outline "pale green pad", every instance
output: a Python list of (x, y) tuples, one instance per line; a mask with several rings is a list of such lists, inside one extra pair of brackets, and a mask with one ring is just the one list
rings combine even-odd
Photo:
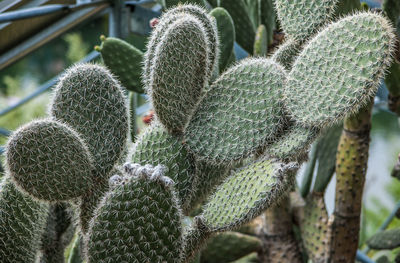
[(108, 70), (101, 66), (92, 64), (77, 64), (66, 71), (56, 88), (50, 112), (53, 117), (69, 125), (81, 135), (87, 145), (93, 157), (96, 170), (101, 176), (107, 176), (114, 165), (121, 157), (126, 145), (129, 128), (128, 108), (126, 98), (120, 85), (112, 76)]
[[(107, 193), (96, 211), (96, 215), (91, 222), (86, 244), (88, 263), (128, 262), (132, 263), (153, 262), (181, 262), (183, 247), (183, 232), (181, 219), (182, 217), (177, 200), (174, 193), (172, 180), (164, 176), (160, 167), (135, 167), (133, 172), (127, 171), (127, 177), (123, 183), (115, 186), (113, 190)], [(129, 165), (128, 170), (133, 166)]]
[(63, 201), (73, 199), (78, 197), (85, 193), (93, 184), (92, 177), (93, 163), (88, 149), (76, 132), (65, 125), (55, 121), (49, 120), (32, 121), (14, 132), (7, 145), (6, 158), (9, 171), (12, 178), (17, 185), (35, 198), (46, 201)]
[(230, 162), (245, 158), (270, 141), (274, 140), (284, 124), (284, 118), (281, 100), (281, 93), (285, 79), (285, 72), (279, 65), (265, 58), (253, 58), (243, 60), (225, 72), (214, 82), (206, 96), (201, 102), (186, 130), (185, 139), (187, 147), (200, 159), (215, 163)]
[(204, 223), (209, 229), (209, 231), (219, 231), (232, 229), (246, 223), (257, 216), (264, 210), (277, 202), (283, 193), (292, 185), (294, 177), (292, 172), (297, 169), (297, 165), (293, 163), (285, 165), (281, 163), (270, 160), (262, 160), (253, 163), (235, 172), (224, 181), (218, 188), (207, 204), (203, 207), (204, 211), (202, 215), (204, 219)]
[(151, 93), (148, 86), (149, 86), (151, 66), (152, 66), (156, 48), (163, 38), (168, 28), (178, 19), (192, 15), (199, 20), (206, 33), (208, 50), (208, 70), (206, 74), (210, 76), (217, 64), (219, 51), (219, 43), (217, 27), (211, 16), (207, 14), (206, 10), (198, 6), (189, 4), (180, 5), (168, 11), (162, 15), (157, 25), (152, 33), (147, 47), (147, 51), (144, 55), (144, 64), (143, 79), (147, 87), (147, 93)]
[(279, 139), (270, 145), (266, 147), (266, 152), (270, 158), (276, 158), (282, 160), (295, 160), (301, 157), (307, 153), (310, 145), (317, 136), (317, 132), (312, 129), (308, 128), (304, 128), (295, 124), (288, 129)]
[(254, 43), (254, 55), (257, 56), (266, 56), (268, 50), (268, 46), (267, 31), (265, 26), (264, 25), (260, 25), (257, 29), (256, 35)]
[(190, 197), (195, 188), (196, 178), (194, 172), (194, 165), (191, 157), (183, 146), (181, 137), (170, 135), (159, 123), (155, 123), (145, 131), (138, 139), (134, 147), (132, 154), (132, 162), (143, 165), (147, 164), (154, 165), (162, 164), (168, 168), (166, 175), (167, 176), (174, 180), (176, 189), (177, 189), (179, 198), (184, 209), (185, 210), (190, 201)]
[(34, 200), (32, 198), (16, 189), (10, 178), (6, 175), (0, 184), (0, 256), (1, 262), (13, 263), (30, 262), (35, 262), (36, 254), (40, 247), (40, 240), (45, 226), (48, 209), (48, 205)]
[(286, 107), (293, 118), (303, 126), (315, 126), (320, 127), (338, 122), (345, 116), (355, 112), (362, 106), (366, 104), (375, 93), (381, 79), (392, 60), (391, 54), (394, 49), (395, 36), (389, 22), (380, 15), (373, 13), (357, 13), (330, 25), (311, 40), (297, 58), (289, 75), (287, 84), (284, 93)]
[(288, 0), (276, 0), (275, 5), (276, 11), (282, 27), (285, 34), (301, 42), (305, 40), (318, 31), (318, 29), (328, 22), (334, 13), (336, 4), (337, 4), (338, 0)]
[(175, 21), (169, 28), (156, 48), (152, 68), (150, 74), (150, 86), (151, 90), (150, 97), (159, 121), (171, 132), (182, 132), (187, 124), (191, 116), (203, 93), (203, 88), (207, 85), (209, 76), (206, 74), (208, 66), (208, 55), (206, 34), (198, 19), (191, 15), (188, 15)]

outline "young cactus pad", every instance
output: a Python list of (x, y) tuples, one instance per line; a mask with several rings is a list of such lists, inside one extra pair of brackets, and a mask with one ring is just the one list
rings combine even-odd
[(151, 99), (157, 116), (160, 122), (171, 132), (181, 133), (186, 126), (191, 116), (203, 93), (203, 89), (208, 82), (209, 75), (207, 75), (209, 50), (208, 52), (206, 33), (200, 21), (192, 15), (188, 15), (175, 21), (168, 29), (156, 49), (150, 76)]
[(276, 0), (275, 5), (278, 17), (281, 23), (282, 28), (286, 35), (299, 41), (303, 41), (312, 35), (332, 17), (334, 13), (336, 4), (337, 4), (338, 0), (295, 0), (297, 1), (289, 0)]
[(285, 105), (292, 117), (300, 124), (304, 126), (315, 126), (320, 127), (340, 121), (343, 117), (356, 111), (363, 105), (365, 105), (376, 92), (378, 85), (386, 70), (390, 65), (395, 43), (395, 36), (389, 22), (380, 15), (372, 13), (358, 13), (340, 20), (330, 25), (314, 37), (306, 46), (294, 63), (292, 70), (289, 74), (287, 84), (284, 89)]
[(97, 173), (103, 176), (108, 176), (108, 173), (120, 158), (126, 145), (129, 130), (128, 111), (127, 102), (120, 84), (116, 81), (108, 70), (102, 66), (91, 64), (77, 64), (66, 71), (57, 86), (50, 110), (51, 115), (56, 119), (67, 124), (77, 131), (82, 137), (87, 145), (94, 159), (94, 163)]
[[(212, 17), (201, 7), (194, 5), (188, 5), (180, 5), (163, 14), (159, 22), (151, 35), (144, 58), (144, 63), (143, 80), (147, 87), (145, 88), (149, 89), (150, 74), (156, 48), (163, 38), (168, 28), (177, 20), (184, 17), (193, 16), (199, 20), (206, 33), (207, 44), (209, 53), (208, 56), (208, 66), (207, 75), (210, 76), (217, 64), (219, 51), (218, 31)], [(147, 93), (151, 94), (151, 90), (147, 90)]]
[(207, 204), (203, 208), (204, 212), (201, 216), (209, 231), (215, 231), (228, 230), (241, 225), (249, 221), (257, 216), (264, 210), (279, 200), (282, 194), (286, 192), (292, 185), (294, 180), (293, 171), (297, 170), (298, 166), (296, 163), (283, 164), (272, 160), (259, 160), (235, 172), (224, 181), (218, 188)]
[(175, 181), (175, 187), (178, 192), (178, 195), (184, 208), (187, 206), (195, 184), (194, 167), (193, 160), (181, 142), (181, 138), (169, 134), (160, 124), (155, 122), (139, 137), (134, 147), (132, 154), (132, 162), (143, 165), (147, 164), (154, 165), (160, 164), (166, 166), (168, 170), (165, 175), (169, 177)]
[(31, 122), (14, 132), (7, 145), (6, 157), (8, 169), (13, 180), (16, 184), (26, 192), (38, 199), (46, 201), (62, 201), (76, 198), (84, 194), (92, 185), (92, 175), (93, 165), (91, 156), (88, 149), (76, 132), (67, 126), (58, 122), (50, 120), (40, 120)]
[(162, 166), (153, 167), (148, 165), (142, 167), (136, 164), (126, 164), (126, 178), (121, 178), (121, 183), (111, 186), (112, 190), (105, 196), (97, 210), (87, 236), (87, 258), (89, 263), (128, 262), (180, 262), (183, 246), (183, 236), (181, 220), (181, 214), (173, 188), (173, 181), (169, 178), (164, 176), (165, 172)]
[(253, 58), (243, 60), (228, 70), (215, 81), (196, 111), (185, 132), (185, 145), (200, 159), (215, 163), (227, 163), (247, 157), (269, 141), (274, 140), (284, 124), (285, 120), (281, 100), (281, 94), (286, 76), (282, 67), (270, 60), (263, 58)]

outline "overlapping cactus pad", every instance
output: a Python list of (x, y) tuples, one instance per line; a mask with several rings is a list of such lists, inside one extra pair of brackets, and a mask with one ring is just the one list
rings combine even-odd
[(94, 159), (96, 171), (103, 176), (107, 176), (116, 161), (120, 160), (122, 152), (125, 148), (129, 129), (127, 103), (121, 87), (118, 82), (114, 79), (108, 70), (101, 66), (92, 64), (79, 64), (70, 68), (60, 80), (56, 88), (54, 98), (50, 110), (51, 115), (56, 119), (67, 124), (77, 131), (82, 137), (86, 143)]
[(87, 250), (88, 262), (98, 263), (111, 262), (180, 262), (182, 255), (183, 243), (183, 235), (181, 221), (181, 212), (173, 188), (173, 181), (165, 176), (165, 168), (160, 166), (155, 167), (126, 164), (126, 177), (120, 177), (120, 184), (114, 185), (114, 189), (106, 195), (97, 210), (89, 231), (87, 243)]
[(171, 178), (176, 182), (176, 187), (180, 199), (183, 206), (187, 206), (193, 190), (195, 182), (194, 167), (193, 159), (182, 144), (179, 137), (172, 136), (159, 123), (155, 123), (142, 134), (135, 145), (132, 154), (132, 162), (144, 165), (146, 164), (155, 165), (161, 164), (169, 168), (165, 175)]
[(277, 64), (265, 58), (253, 58), (244, 60), (228, 70), (215, 81), (205, 97), (200, 104), (185, 132), (185, 142), (189, 150), (195, 154), (197, 158), (217, 163), (228, 163), (247, 157), (268, 142), (275, 139), (285, 122), (281, 99), (285, 76), (285, 71)]
[(93, 167), (92, 158), (88, 149), (76, 132), (67, 126), (58, 122), (50, 120), (43, 120), (30, 123), (16, 131), (8, 143), (7, 148), (7, 163), (12, 177), (18, 186), (36, 198), (46, 201), (61, 201), (68, 200), (79, 197), (87, 191), (92, 185), (92, 173)]
[(277, 14), (285, 33), (289, 36), (298, 40), (303, 41), (318, 30), (322, 26), (333, 16), (338, 0), (295, 0), (297, 1), (289, 0), (276, 0), (275, 3)]
[(204, 220), (204, 224), (212, 231), (217, 231), (231, 229), (244, 223), (249, 221), (278, 200), (282, 194), (286, 192), (293, 182), (293, 172), (297, 170), (298, 166), (296, 163), (285, 164), (269, 160), (262, 160), (253, 163), (235, 172), (222, 183), (205, 206), (202, 216)]
[(392, 61), (391, 56), (395, 42), (395, 37), (388, 21), (378, 14), (370, 13), (360, 13), (342, 19), (330, 25), (314, 37), (305, 47), (296, 60), (288, 77), (288, 81), (284, 91), (286, 106), (292, 117), (301, 124), (305, 126), (315, 126), (320, 127), (342, 120), (344, 116), (353, 113), (368, 102), (377, 90), (379, 82)]

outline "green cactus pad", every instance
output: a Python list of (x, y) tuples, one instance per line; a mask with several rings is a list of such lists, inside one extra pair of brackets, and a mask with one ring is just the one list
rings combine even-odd
[(256, 35), (254, 43), (254, 55), (257, 56), (266, 56), (268, 50), (268, 46), (267, 31), (265, 26), (264, 25), (260, 25), (257, 29)]
[(294, 163), (284, 164), (270, 160), (262, 160), (250, 164), (243, 168), (236, 171), (230, 176), (219, 186), (214, 194), (203, 208), (203, 213), (204, 223), (212, 232), (232, 229), (241, 225), (260, 215), (262, 211), (278, 201), (282, 194), (286, 192), (288, 188), (292, 186), (294, 178), (293, 171), (297, 169), (298, 165)]
[(263, 58), (252, 58), (243, 60), (228, 70), (215, 81), (199, 106), (187, 128), (185, 135), (186, 146), (195, 154), (198, 159), (215, 163), (227, 163), (245, 158), (270, 141), (275, 139), (278, 132), (282, 129), (284, 122), (284, 116), (280, 98), (285, 78), (285, 72), (280, 66), (270, 60)]
[(299, 0), (295, 1), (291, 0), (276, 0), (275, 5), (278, 17), (281, 23), (282, 28), (286, 35), (291, 37), (301, 42), (305, 40), (318, 31), (320, 27), (327, 23), (334, 14), (336, 3), (337, 5), (338, 0)]
[(329, 237), (328, 232), (328, 216), (327, 211), (325, 206), (323, 194), (315, 194), (315, 193), (307, 198), (306, 206), (304, 208), (304, 217), (301, 223), (301, 233), (303, 241), (304, 246), (310, 259), (314, 262), (323, 262), (326, 257), (328, 256), (327, 245)]
[(159, 123), (155, 123), (145, 131), (138, 139), (134, 147), (132, 154), (132, 162), (143, 165), (147, 164), (154, 165), (162, 164), (168, 168), (166, 175), (175, 181), (175, 186), (178, 192), (178, 196), (185, 211), (190, 201), (190, 197), (195, 186), (196, 181), (195, 181), (193, 161), (191, 157), (183, 146), (181, 137), (170, 135)]
[(192, 15), (187, 15), (175, 21), (164, 34), (163, 38), (158, 45), (155, 51), (152, 68), (150, 74), (151, 101), (159, 120), (169, 132), (182, 133), (191, 116), (203, 93), (203, 88), (207, 85), (209, 76), (207, 75), (208, 61), (208, 55), (206, 33), (200, 21)]
[(367, 241), (368, 246), (373, 249), (380, 249), (378, 250), (385, 249), (393, 249), (399, 247), (400, 247), (400, 228), (397, 228), (393, 229), (385, 230), (376, 234), (371, 238)]
[(144, 93), (141, 77), (143, 58), (143, 52), (126, 42), (120, 39), (110, 37), (103, 40), (101, 46), (95, 49), (100, 52), (103, 59), (104, 63), (110, 70), (115, 76), (117, 76), (123, 86), (129, 90), (140, 93)]
[(61, 78), (56, 88), (54, 97), (50, 110), (51, 115), (56, 119), (69, 125), (81, 135), (87, 145), (93, 157), (96, 170), (100, 176), (107, 176), (114, 165), (121, 157), (126, 146), (129, 129), (128, 107), (127, 102), (122, 89), (118, 82), (114, 79), (108, 70), (101, 66), (92, 64), (77, 64), (66, 71), (65, 75)]
[(196, 5), (184, 4), (186, 5), (180, 5), (170, 10), (162, 15), (158, 24), (152, 33), (147, 47), (147, 51), (144, 56), (144, 64), (143, 79), (147, 87), (147, 93), (152, 93), (148, 86), (149, 86), (151, 69), (155, 55), (155, 51), (169, 27), (177, 20), (183, 18), (193, 16), (199, 20), (206, 33), (207, 44), (209, 53), (208, 54), (208, 68), (207, 75), (211, 75), (217, 65), (219, 50), (219, 44), (218, 33), (216, 25), (213, 21), (212, 17), (208, 15), (206, 10)]
[(45, 226), (48, 209), (48, 205), (34, 200), (27, 195), (17, 190), (10, 177), (5, 176), (0, 184), (0, 256), (1, 262), (13, 263), (30, 262), (35, 262), (37, 252), (40, 247), (40, 239)]
[(340, 20), (330, 25), (311, 40), (300, 54), (293, 66), (292, 70), (289, 74), (287, 83), (284, 93), (286, 107), (293, 118), (303, 126), (315, 126), (320, 127), (338, 122), (343, 118), (358, 110), (361, 106), (365, 105), (376, 92), (379, 83), (392, 60), (391, 56), (394, 49), (395, 36), (389, 22), (380, 15), (373, 13), (359, 13)]
[(159, 166), (155, 167), (129, 164), (125, 166), (128, 177), (106, 194), (97, 210), (96, 214), (91, 223), (86, 243), (88, 263), (93, 262), (99, 263), (106, 262), (179, 262), (182, 257), (183, 239), (183, 232), (181, 220), (182, 216), (179, 207), (173, 188), (173, 181), (164, 175), (163, 167)]
[(258, 0), (259, 2), (260, 22), (260, 24), (266, 25), (265, 26), (267, 30), (267, 36), (268, 44), (272, 44), (273, 42), (274, 35), (274, 31), (276, 28), (276, 16), (274, 7), (273, 0)]
[(253, 24), (248, 13), (247, 14), (247, 9), (246, 5), (243, 0), (219, 0), (219, 6), (227, 10), (231, 16), (234, 22), (235, 29), (236, 35), (236, 40), (241, 47), (246, 50), (249, 54), (253, 54), (253, 42), (255, 38), (255, 29)]
[(300, 45), (296, 40), (292, 39), (287, 39), (283, 44), (279, 46), (279, 47), (274, 53), (271, 58), (273, 60), (286, 68), (284, 69), (291, 70), (293, 64), (296, 58), (300, 51)]
[(212, 165), (205, 162), (199, 161), (195, 163), (195, 174), (197, 182), (193, 196), (191, 199), (191, 203), (190, 207), (193, 208), (197, 205), (203, 202), (212, 192), (229, 174), (229, 168), (225, 166), (221, 165)]
[(230, 57), (234, 49), (235, 35), (235, 29), (232, 18), (229, 14), (224, 8), (219, 7), (214, 9), (210, 12), (210, 15), (215, 18), (218, 31), (220, 40), (220, 48), (219, 71), (223, 72), (228, 65)]
[(305, 159), (303, 158), (307, 153), (310, 145), (316, 137), (317, 133), (314, 129), (304, 128), (295, 124), (287, 131), (275, 142), (268, 146), (267, 145), (266, 151), (267, 155), (272, 158), (278, 158), (276, 159), (291, 161), (289, 160)]
[(213, 237), (207, 242), (207, 246), (201, 250), (200, 263), (209, 263), (230, 262), (241, 258), (253, 252), (261, 251), (262, 243), (260, 239), (256, 237), (235, 232), (224, 232), (226, 233), (221, 233)]
[(29, 194), (38, 199), (46, 201), (60, 201), (74, 199), (84, 194), (93, 185), (92, 178), (93, 162), (88, 149), (77, 133), (67, 126), (58, 122), (50, 120), (40, 120), (31, 122), (14, 132), (7, 145), (6, 157), (8, 169), (13, 180), (19, 187)]

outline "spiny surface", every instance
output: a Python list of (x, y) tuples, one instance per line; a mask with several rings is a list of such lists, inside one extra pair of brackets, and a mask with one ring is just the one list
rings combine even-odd
[(304, 217), (301, 223), (301, 232), (303, 243), (309, 257), (315, 262), (323, 262), (328, 256), (328, 240), (329, 242), (328, 233), (328, 216), (324, 202), (323, 193), (313, 193), (307, 199), (306, 205), (304, 209)]
[(114, 79), (108, 70), (101, 66), (92, 64), (77, 64), (67, 70), (56, 87), (55, 94), (50, 110), (51, 115), (56, 119), (68, 124), (80, 134), (88, 146), (93, 157), (96, 170), (100, 176), (106, 176), (113, 166), (120, 158), (125, 147), (129, 130), (128, 113), (127, 103), (121, 87), (118, 82)]
[(218, 78), (213, 84), (205, 97), (201, 102), (186, 130), (185, 137), (186, 145), (199, 159), (217, 163), (223, 162), (227, 163), (245, 158), (269, 141), (274, 140), (284, 123), (283, 112), (281, 102), (281, 92), (285, 78), (285, 73), (281, 67), (267, 58), (244, 59), (238, 64), (232, 67)]
[[(209, 53), (208, 54), (208, 66), (207, 75), (211, 75), (218, 62), (219, 50), (219, 43), (217, 27), (210, 15), (208, 15), (206, 10), (198, 6), (189, 4), (180, 5), (168, 11), (162, 15), (156, 27), (152, 33), (147, 47), (147, 51), (144, 56), (144, 64), (143, 79), (148, 89), (150, 78), (150, 73), (155, 55), (155, 50), (170, 26), (177, 20), (184, 17), (193, 16), (199, 20), (206, 33), (207, 44)], [(147, 93), (151, 93), (151, 90), (147, 90)]]
[(79, 197), (87, 191), (92, 185), (92, 173), (93, 165), (91, 156), (86, 146), (75, 131), (65, 125), (55, 121), (49, 120), (42, 120), (38, 121), (34, 121), (22, 127), (15, 132), (8, 142), (6, 154), (7, 165), (11, 176), (18, 186), (34, 197), (46, 201), (59, 201), (68, 200)]
[(193, 161), (185, 148), (184, 148), (180, 137), (171, 135), (159, 124), (156, 122), (144, 132), (137, 141), (132, 152), (132, 162), (144, 165), (146, 164), (155, 165), (162, 164), (168, 168), (166, 175), (167, 176), (174, 180), (177, 191), (182, 205), (185, 209), (188, 204), (190, 195), (193, 190), (195, 181)]
[(318, 133), (312, 129), (308, 128), (304, 128), (298, 125), (294, 124), (275, 142), (265, 148), (268, 156), (282, 160), (295, 160), (303, 157), (308, 151), (309, 146), (315, 138)]
[(336, 4), (337, 4), (338, 0), (312, 0), (314, 1), (306, 0), (275, 0), (275, 6), (282, 28), (286, 35), (294, 38), (302, 42), (319, 30), (318, 29), (328, 22), (334, 13)]
[(143, 61), (143, 52), (126, 42), (120, 39), (110, 37), (103, 39), (101, 46), (96, 49), (100, 52), (102, 57), (105, 64), (110, 70), (113, 74), (117, 76), (123, 86), (129, 90), (140, 93), (144, 92), (142, 85), (141, 78), (141, 69)]
[(280, 196), (293, 184), (293, 170), (297, 169), (297, 165), (292, 163), (287, 165), (269, 160), (262, 160), (253, 163), (235, 172), (230, 176), (221, 184), (205, 206), (203, 214), (205, 224), (212, 231), (228, 230), (241, 225), (249, 221), (257, 216), (264, 210), (279, 200)]
[(291, 70), (293, 64), (296, 58), (300, 51), (300, 45), (296, 40), (288, 38), (282, 45), (279, 46), (279, 47), (274, 53), (271, 58), (271, 59), (275, 61), (281, 65), (287, 70)]
[(36, 254), (40, 247), (40, 239), (46, 223), (46, 217), (48, 209), (48, 205), (34, 200), (32, 198), (16, 189), (15, 185), (11, 182), (11, 178), (5, 176), (0, 184), (0, 258), (1, 262), (8, 263), (35, 262)]
[(208, 82), (207, 70), (208, 64), (208, 58), (207, 41), (205, 33), (200, 21), (193, 16), (188, 15), (184, 18), (179, 19), (172, 24), (167, 31), (155, 51), (155, 55), (152, 69), (150, 73), (151, 100), (160, 122), (171, 132), (182, 132), (187, 124), (191, 116), (203, 93), (203, 89)]
[(180, 262), (183, 243), (181, 220), (181, 213), (174, 193), (172, 180), (164, 176), (164, 172), (159, 166), (154, 168), (150, 166), (127, 165), (127, 180), (117, 186), (107, 194), (98, 208), (88, 233), (87, 248), (88, 262), (139, 262)]
[(284, 91), (285, 103), (289, 112), (297, 122), (304, 126), (322, 126), (338, 122), (345, 116), (355, 112), (362, 106), (366, 104), (376, 91), (380, 80), (384, 75), (385, 70), (389, 67), (392, 60), (391, 55), (394, 49), (395, 36), (389, 22), (380, 15), (372, 13), (358, 13), (332, 24), (315, 36), (306, 46), (297, 59), (288, 77), (288, 81)]

